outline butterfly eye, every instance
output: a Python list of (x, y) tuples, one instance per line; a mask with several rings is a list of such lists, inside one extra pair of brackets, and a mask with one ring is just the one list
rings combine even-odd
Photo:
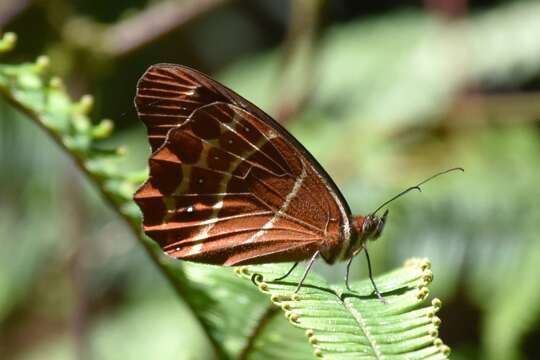
[(372, 216), (370, 215), (369, 215), (365, 217), (363, 222), (362, 225), (362, 232), (365, 234), (370, 234), (372, 231), (374, 223), (374, 220)]
[(373, 240), (375, 240), (380, 237), (381, 234), (383, 230), (385, 225), (384, 221), (380, 220), (377, 222), (377, 226), (376, 229), (371, 238)]

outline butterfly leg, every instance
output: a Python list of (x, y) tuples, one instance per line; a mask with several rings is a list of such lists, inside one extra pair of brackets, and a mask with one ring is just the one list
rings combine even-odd
[(347, 290), (352, 291), (353, 291), (350, 286), (349, 283), (349, 281), (350, 267), (354, 258), (354, 253), (349, 260), (346, 266), (346, 270), (345, 283)]
[(386, 301), (378, 289), (376, 285), (372, 275), (372, 271), (371, 264), (368, 252), (366, 247), (364, 247), (364, 252), (366, 256), (368, 267), (368, 272), (369, 278), (373, 286), (375, 294), (376, 294), (380, 301), (386, 304), (387, 303)]
[(293, 266), (290, 268), (286, 274), (280, 277), (274, 279), (271, 281), (279, 281), (284, 279), (289, 276), (292, 272), (297, 266), (300, 263), (296, 262), (295, 262)]
[(346, 269), (345, 283), (346, 287), (349, 291), (353, 291), (349, 285), (349, 281), (350, 267), (355, 256), (363, 249), (366, 255), (367, 262), (368, 266), (368, 270), (369, 278), (373, 286), (374, 290), (375, 293), (381, 302), (386, 303), (388, 303), (386, 301), (378, 289), (372, 275), (372, 271), (371, 264), (368, 252), (366, 247), (359, 249), (355, 251), (349, 260), (347, 264)]
[(294, 292), (294, 293), (298, 293), (301, 287), (311, 268), (313, 264), (319, 255), (320, 253), (320, 251), (316, 251), (309, 261), (304, 272), (300, 281), (297, 287)]
[[(349, 291), (354, 292), (350, 286), (349, 283), (350, 267), (352, 263), (353, 260), (356, 256), (363, 248), (358, 248), (360, 249), (355, 250), (349, 260), (347, 264), (346, 269), (345, 283), (346, 287)], [(368, 259), (368, 263), (369, 273), (371, 274), (371, 269), (369, 260)], [(371, 275), (370, 276), (371, 279)]]

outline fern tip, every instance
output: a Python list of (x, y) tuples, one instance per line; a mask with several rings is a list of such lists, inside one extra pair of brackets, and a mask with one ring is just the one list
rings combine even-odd
[(0, 52), (6, 52), (11, 50), (15, 47), (17, 40), (17, 36), (15, 33), (11, 32), (6, 32), (0, 40)]
[(41, 73), (45, 71), (49, 68), (50, 64), (50, 59), (48, 56), (44, 55), (39, 55), (41, 56), (38, 56), (35, 62), (35, 68), (38, 73)]

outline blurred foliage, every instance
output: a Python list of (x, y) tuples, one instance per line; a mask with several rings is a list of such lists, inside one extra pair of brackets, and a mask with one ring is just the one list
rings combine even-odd
[[(276, 312), (246, 281), (242, 281), (231, 272), (215, 266), (187, 265), (167, 257), (159, 247), (141, 233), (140, 217), (131, 199), (135, 186), (141, 182), (140, 175), (127, 171), (120, 171), (117, 162), (123, 153), (122, 149), (102, 150), (98, 141), (109, 137), (112, 131), (112, 122), (106, 119), (93, 126), (87, 115), (94, 99), (86, 94), (77, 103), (70, 100), (60, 79), (48, 76), (49, 59), (41, 55), (35, 63), (15, 65), (0, 65), (0, 92), (8, 103), (38, 124), (69, 154), (83, 174), (95, 185), (102, 196), (126, 221), (155, 262), (199, 322), (213, 346), (214, 356), (221, 358), (280, 358), (284, 355), (263, 347), (267, 337), (272, 339), (272, 345), (282, 349), (281, 343), (287, 344), (286, 348), (304, 356), (313, 356), (297, 334), (296, 342), (290, 343), (287, 338), (269, 333), (266, 327)], [(413, 261), (402, 269), (377, 280), (383, 293), (387, 293), (388, 305), (382, 303), (372, 293), (371, 283), (366, 280), (359, 288), (359, 295), (346, 294), (340, 287), (330, 288), (327, 283), (308, 277), (305, 286), (315, 288), (311, 293), (294, 294), (293, 290), (300, 278), (291, 274), (294, 283), (273, 285), (272, 301), (281, 306), (291, 323), (307, 330), (310, 344), (314, 347), (313, 355), (342, 358), (361, 355), (376, 359), (383, 355), (438, 359), (446, 359), (450, 349), (438, 338), (439, 319), (433, 316), (440, 306), (418, 308), (428, 294), (426, 286), (433, 278), (427, 261)], [(84, 357), (89, 351), (85, 335), (88, 330), (84, 325), (84, 301), (80, 301), (74, 312), (77, 331), (76, 353)], [(281, 265), (274, 267), (265, 266), (237, 268), (237, 272), (253, 280), (264, 275), (276, 277), (287, 269)], [(77, 282), (81, 274), (77, 256), (83, 256), (85, 248), (79, 247), (75, 251), (71, 272), (75, 296), (83, 295)], [(14, 44), (13, 33), (6, 33), (0, 44)], [(269, 284), (259, 283), (259, 290), (267, 292)], [(83, 228), (81, 219), (76, 219), (71, 225)], [(96, 344), (101, 342), (98, 332), (94, 336)], [(54, 351), (65, 351), (65, 347), (61, 346)], [(281, 328), (291, 326), (281, 322)], [(105, 351), (99, 357), (108, 357)], [(291, 307), (298, 307), (297, 311), (291, 311)], [(135, 354), (130, 348), (127, 354)]]
[[(384, 238), (370, 246), (376, 273), (396, 267), (410, 256), (429, 256), (436, 276), (432, 291), (443, 299), (441, 336), (452, 349), (453, 358), (518, 359), (540, 357), (536, 343), (540, 336), (538, 263), (540, 259), (539, 224), (540, 97), (540, 5), (534, 1), (476, 3), (455, 13), (445, 13), (444, 2), (428, 1), (421, 7), (411, 1), (388, 5), (342, 1), (321, 2), (317, 32), (308, 37), (292, 36), (286, 25), (298, 21), (285, 1), (207, 1), (199, 8), (182, 1), (190, 18), (162, 32), (149, 32), (137, 20), (171, 1), (127, 2), (40, 2), (5, 0), (0, 7), (0, 27), (18, 32), (21, 41), (16, 50), (2, 55), (2, 63), (17, 64), (47, 53), (22, 71), (20, 65), (2, 65), (2, 74), (21, 69), (16, 82), (1, 85), (21, 89), (18, 99), (43, 107), (14, 110), (10, 93), (0, 96), (0, 358), (74, 358), (76, 353), (98, 358), (209, 358), (241, 354), (251, 333), (270, 310), (265, 296), (232, 273), (195, 266), (184, 267), (161, 257), (152, 241), (143, 243), (153, 256), (150, 262), (133, 239), (133, 234), (103, 203), (61, 151), (24, 118), (36, 116), (67, 137), (54, 139), (77, 156), (77, 163), (127, 220), (138, 215), (130, 203), (131, 191), (146, 176), (141, 170), (149, 153), (144, 133), (132, 110), (135, 82), (149, 64), (165, 61), (187, 64), (218, 75), (219, 79), (271, 113), (280, 114), (289, 93), (299, 98), (286, 108), (288, 127), (335, 178), (354, 212), (367, 213), (395, 192), (442, 168), (461, 165), (467, 173), (449, 176), (426, 185), (423, 194), (412, 194), (392, 204)], [(278, 316), (270, 316), (264, 331), (250, 346), (254, 358), (276, 358), (283, 349), (299, 360), (311, 349), (303, 334)], [(119, 44), (120, 28), (141, 41), (128, 51), (104, 51), (105, 45)], [(94, 102), (93, 118), (113, 117), (121, 130), (111, 139), (99, 140), (110, 133), (110, 121), (94, 125), (84, 120)], [(338, 284), (342, 281), (343, 266), (317, 269)], [(59, 73), (67, 84), (48, 78), (46, 92), (34, 80)], [(115, 144), (128, 144), (128, 155), (120, 162), (115, 156)], [(96, 95), (73, 103), (64, 95), (64, 87), (76, 98), (89, 91)], [(365, 277), (364, 263), (357, 261), (353, 269), (356, 277)], [(11, 48), (9, 36), (0, 43), (0, 51)], [(47, 114), (52, 105), (64, 113)], [(153, 262), (167, 274), (158, 274)], [(164, 278), (176, 285), (173, 292)], [(135, 220), (129, 229), (138, 231)]]

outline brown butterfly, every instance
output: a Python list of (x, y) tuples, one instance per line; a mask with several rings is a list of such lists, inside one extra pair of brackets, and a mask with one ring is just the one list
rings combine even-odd
[[(191, 68), (172, 64), (158, 64), (150, 67), (138, 82), (135, 102), (139, 118), (147, 125), (149, 141), (153, 152), (149, 160), (150, 177), (136, 192), (134, 199), (142, 210), (144, 231), (159, 244), (168, 255), (183, 260), (228, 266), (280, 262), (296, 262), (290, 271), (278, 280), (284, 279), (300, 261), (310, 259), (296, 292), (300, 289), (303, 281), (315, 259), (320, 256), (329, 264), (348, 259), (346, 285), (349, 290), (348, 278), (349, 268), (354, 256), (364, 249), (368, 262), (369, 275), (377, 295), (381, 298), (372, 277), (366, 245), (367, 239), (374, 240), (380, 236), (386, 222), (388, 211), (380, 218), (376, 214), (387, 202), (367, 216), (352, 216), (349, 206), (331, 178), (307, 150), (275, 120), (251, 103), (222, 84)], [(398, 196), (413, 189), (418, 189), (423, 182), (402, 192)]]

